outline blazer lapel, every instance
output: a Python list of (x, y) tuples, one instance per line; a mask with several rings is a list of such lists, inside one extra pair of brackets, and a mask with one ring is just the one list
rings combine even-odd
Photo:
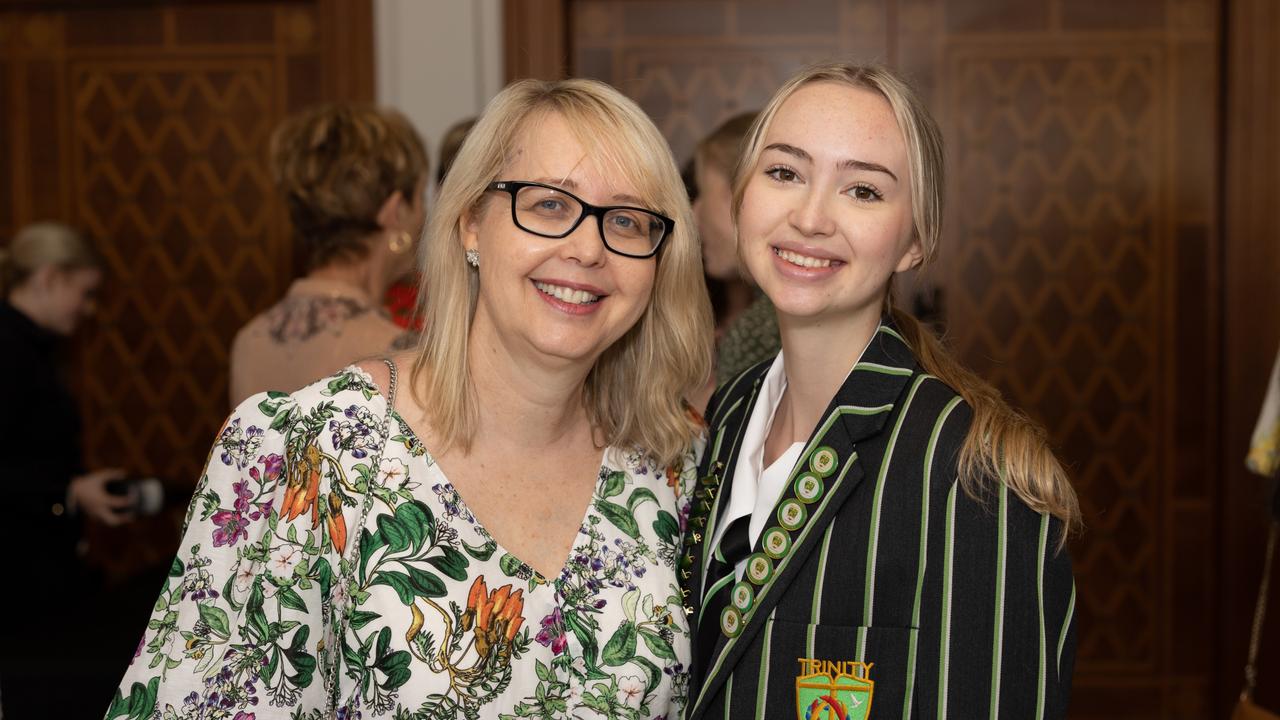
[[(830, 404), (822, 422), (809, 439), (774, 509), (773, 523), (764, 529), (749, 555), (743, 581), (734, 587), (733, 609), (740, 614), (735, 636), (723, 631), (709, 667), (698, 674), (703, 678), (702, 687), (691, 691), (692, 712), (687, 717), (696, 718), (725, 681), (756, 634), (764, 627), (781, 595), (786, 591), (840, 508), (863, 481), (865, 461), (877, 467), (880, 459), (859, 459), (857, 444), (882, 432), (904, 388), (917, 368), (914, 356), (889, 321), (881, 325), (868, 348)], [(747, 415), (739, 419), (745, 428)]]
[(709, 419), (707, 450), (699, 467), (698, 486), (695, 491), (684, 539), (684, 553), (680, 561), (679, 574), (686, 612), (690, 617), (691, 630), (696, 634), (697, 613), (701, 610), (701, 601), (705, 588), (706, 572), (710, 559), (707, 548), (716, 530), (722, 509), (727, 507), (732, 490), (732, 477), (740, 443), (757, 396), (761, 379), (768, 368), (767, 362), (762, 368), (743, 374), (725, 388), (723, 409), (718, 409)]

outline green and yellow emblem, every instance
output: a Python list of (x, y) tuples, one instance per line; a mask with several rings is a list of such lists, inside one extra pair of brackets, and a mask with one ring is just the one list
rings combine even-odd
[(869, 716), (874, 686), (874, 682), (868, 677), (873, 664), (853, 661), (834, 661), (800, 658), (801, 671), (796, 680), (796, 703), (798, 720), (866, 720)]

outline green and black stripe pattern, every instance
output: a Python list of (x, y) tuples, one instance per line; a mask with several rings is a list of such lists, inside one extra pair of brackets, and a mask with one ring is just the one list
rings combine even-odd
[(686, 718), (795, 718), (800, 659), (872, 663), (869, 679), (875, 682), (869, 718), (1015, 718), (1022, 720), (1065, 717), (1069, 697), (1075, 650), (1074, 585), (1068, 553), (1058, 547), (1060, 521), (1034, 512), (996, 480), (985, 497), (972, 498), (957, 485), (956, 459), (971, 422), (971, 410), (951, 388), (922, 371), (905, 342), (886, 320), (808, 442), (776, 507), (774, 522), (763, 530), (727, 608), (700, 606), (714, 591), (703, 587), (709, 559), (703, 550), (729, 497), (739, 444), (770, 363), (759, 364), (720, 388), (707, 413), (710, 437), (680, 568), (694, 623), (720, 624), (718, 645), (706, 660), (695, 661)]

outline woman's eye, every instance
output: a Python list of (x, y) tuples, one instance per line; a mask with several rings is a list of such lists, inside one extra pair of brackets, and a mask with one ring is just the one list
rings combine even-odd
[(883, 199), (881, 195), (875, 188), (863, 185), (853, 187), (849, 192), (856, 200), (867, 202)]
[(798, 179), (798, 175), (791, 169), (784, 167), (774, 167), (765, 171), (766, 175), (779, 182), (787, 183), (794, 182)]
[(554, 211), (560, 209), (563, 204), (561, 201), (552, 199), (544, 199), (539, 202), (538, 207), (543, 210), (550, 211)]

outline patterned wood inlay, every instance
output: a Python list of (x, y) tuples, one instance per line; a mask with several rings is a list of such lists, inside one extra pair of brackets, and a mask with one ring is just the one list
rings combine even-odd
[(1161, 513), (1158, 448), (1161, 326), (1156, 272), (1160, 250), (1156, 227), (1161, 139), (1158, 57), (1128, 46), (1082, 56), (1076, 49), (957, 52), (949, 64), (947, 101), (956, 121), (951, 139), (959, 198), (954, 235), (940, 267), (948, 268), (949, 321), (956, 350), (1019, 405), (1032, 410), (1070, 461), (1090, 530), (1074, 548), (1074, 564), (1082, 577), (1110, 577), (1107, 583), (1080, 583), (1080, 663), (1084, 670), (1102, 665), (1140, 669), (1153, 660), (1159, 612), (1151, 588), (1162, 576), (1156, 563)]
[[(108, 270), (97, 321), (86, 325), (75, 346), (74, 376), (85, 420), (86, 460), (95, 467), (122, 466), (132, 473), (160, 475), (180, 497), (194, 484), (218, 426), (226, 415), (226, 349), (237, 327), (280, 295), (296, 272), (288, 226), (265, 168), (267, 134), (288, 113), (319, 100), (373, 98), (371, 0), (320, 0), (243, 3), (137, 2), (108, 0), (93, 3), (0, 3), (0, 214), (0, 235), (37, 220), (60, 219), (82, 228), (100, 247)], [(94, 560), (118, 577), (172, 557), (172, 522), (162, 516), (110, 531), (92, 525), (88, 532)]]
[[(193, 448), (208, 442), (226, 408), (227, 342), (245, 319), (283, 292), (285, 279), (279, 269), (290, 267), (288, 240), (273, 231), (279, 222), (271, 183), (263, 166), (276, 91), (268, 60), (157, 64), (128, 61), (72, 64), (70, 90), (74, 105), (73, 156), (75, 214), (97, 240), (108, 265), (113, 286), (104, 295), (98, 327), (84, 346), (97, 367), (84, 388), (96, 420), (90, 441), (97, 454), (111, 454), (110, 448), (127, 447), (139, 455), (127, 459), (133, 467), (148, 464), (149, 447)], [(171, 477), (193, 477), (198, 459), (187, 453), (167, 453), (156, 471)]]

